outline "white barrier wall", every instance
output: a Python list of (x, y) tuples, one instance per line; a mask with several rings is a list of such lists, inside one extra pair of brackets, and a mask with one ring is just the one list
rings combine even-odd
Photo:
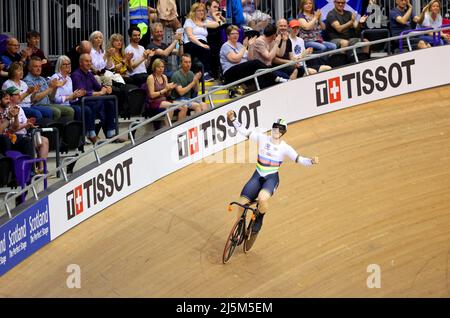
[[(175, 171), (244, 140), (226, 119), (226, 112), (233, 109), (238, 115), (239, 120), (250, 129), (256, 128), (264, 131), (270, 128), (274, 120), (279, 117), (286, 118), (288, 122), (292, 122), (368, 102), (450, 83), (450, 63), (444, 63), (450, 54), (450, 45), (380, 59), (330, 71), (275, 86), (214, 110), (202, 116), (174, 128), (102, 164), (85, 174), (71, 181), (48, 196), (48, 209), (50, 217), (43, 224), (50, 227), (50, 239), (52, 240), (88, 218), (132, 193)], [(19, 262), (8, 262), (8, 246), (6, 230), (18, 227), (13, 224), (16, 218), (0, 227), (0, 244), (0, 260), (0, 276)], [(14, 244), (20, 244), (19, 236), (15, 238)], [(33, 206), (29, 210), (33, 212), (37, 209)]]

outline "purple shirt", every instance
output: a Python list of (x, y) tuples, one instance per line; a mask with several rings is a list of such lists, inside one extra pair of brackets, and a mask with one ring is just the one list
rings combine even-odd
[(95, 78), (92, 72), (90, 71), (86, 73), (81, 70), (82, 69), (78, 69), (72, 73), (71, 76), (72, 80), (73, 90), (74, 91), (78, 89), (85, 89), (86, 91), (86, 96), (92, 96), (93, 92), (95, 92), (100, 91), (102, 87)]

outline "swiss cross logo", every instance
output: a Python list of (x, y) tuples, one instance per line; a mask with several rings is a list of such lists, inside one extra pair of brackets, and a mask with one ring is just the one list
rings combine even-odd
[(332, 103), (336, 102), (341, 101), (341, 84), (339, 76), (328, 80), (329, 98), (329, 102)]
[(67, 215), (68, 219), (69, 220), (77, 215), (81, 214), (84, 210), (83, 201), (83, 190), (82, 185), (79, 185), (71, 191), (66, 194), (67, 211)]
[(199, 144), (198, 131), (197, 127), (195, 127), (188, 130), (189, 149), (189, 155), (192, 155), (198, 152), (199, 152)]
[(199, 152), (199, 132), (197, 127), (194, 127), (188, 130), (188, 131), (178, 135), (177, 139), (178, 141), (179, 159), (182, 159), (195, 154)]

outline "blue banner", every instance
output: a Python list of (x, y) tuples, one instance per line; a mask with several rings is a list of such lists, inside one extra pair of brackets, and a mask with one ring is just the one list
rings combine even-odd
[[(320, 9), (322, 13), (322, 19), (325, 20), (328, 13), (330, 11), (335, 8), (334, 0), (315, 0), (315, 10)], [(363, 0), (347, 0), (344, 10), (350, 11), (356, 13), (358, 17), (363, 14), (362, 13), (362, 8)]]
[(48, 198), (46, 197), (28, 209), (7, 222), (0, 227), (0, 276), (1, 276), (43, 246), (50, 242), (50, 215), (49, 211)]

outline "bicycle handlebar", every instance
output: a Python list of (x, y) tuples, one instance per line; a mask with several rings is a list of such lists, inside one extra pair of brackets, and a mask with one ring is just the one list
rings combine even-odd
[(244, 205), (238, 202), (232, 202), (228, 205), (230, 206), (235, 205), (237, 205), (245, 209), (247, 209), (253, 211), (255, 213), (257, 213), (257, 208), (251, 208), (250, 205), (251, 205), (255, 202), (252, 202), (248, 204)]

